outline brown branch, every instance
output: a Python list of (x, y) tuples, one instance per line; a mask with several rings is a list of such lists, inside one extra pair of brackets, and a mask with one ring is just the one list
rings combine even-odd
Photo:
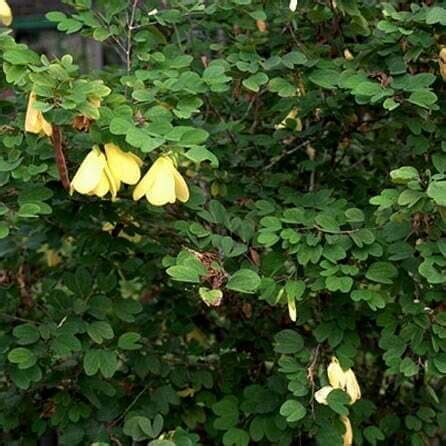
[(66, 161), (63, 149), (62, 133), (59, 127), (52, 125), (53, 131), (51, 138), (51, 141), (53, 145), (55, 152), (55, 157), (60, 179), (64, 188), (69, 191), (70, 187), (70, 183)]
[(17, 273), (16, 278), (19, 289), (21, 300), (22, 305), (27, 309), (33, 308), (33, 301), (31, 292), (28, 286), (27, 275), (27, 269), (25, 265), (21, 264)]

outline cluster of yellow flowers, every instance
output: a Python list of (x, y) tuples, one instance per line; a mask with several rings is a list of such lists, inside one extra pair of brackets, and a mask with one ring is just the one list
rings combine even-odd
[[(188, 187), (184, 179), (176, 168), (174, 160), (166, 155), (160, 156), (141, 180), (141, 168), (144, 162), (133, 153), (124, 151), (114, 143), (104, 144), (105, 155), (98, 146), (93, 147), (81, 164), (71, 183), (71, 194), (75, 191), (88, 195), (95, 195), (102, 198), (110, 193), (113, 200), (116, 199), (122, 183), (136, 186), (133, 192), (133, 198), (135, 202), (145, 196), (150, 203), (155, 206), (162, 206), (176, 201), (187, 202), (190, 196)], [(25, 121), (25, 132), (51, 137), (53, 133), (53, 127), (44, 117), (41, 111), (35, 109), (36, 94), (32, 92), (29, 98)]]
[[(345, 371), (341, 367), (337, 358), (333, 356), (331, 362), (327, 368), (327, 374), (330, 385), (325, 386), (323, 387), (315, 393), (315, 398), (318, 403), (323, 404), (327, 404), (327, 396), (335, 389), (340, 389), (346, 392), (351, 399), (350, 404), (353, 404), (361, 398), (361, 391), (355, 375), (351, 368)], [(346, 431), (344, 435), (344, 446), (351, 446), (353, 442), (353, 434), (351, 424), (349, 418), (345, 416), (341, 416), (341, 420), (345, 427)]]
[(13, 18), (12, 17), (12, 13), (11, 9), (8, 4), (5, 0), (0, 0), (0, 21), (3, 25), (8, 26), (10, 26), (12, 22)]
[(76, 191), (82, 194), (93, 195), (103, 197), (110, 192), (113, 200), (115, 199), (122, 183), (136, 186), (133, 192), (133, 199), (137, 201), (144, 196), (152, 205), (159, 206), (175, 202), (178, 198), (182, 203), (189, 200), (189, 189), (184, 179), (177, 170), (172, 159), (164, 155), (159, 157), (140, 181), (142, 160), (131, 152), (125, 152), (113, 143), (104, 144), (105, 154), (97, 146), (93, 148), (81, 164), (71, 183), (72, 192)]

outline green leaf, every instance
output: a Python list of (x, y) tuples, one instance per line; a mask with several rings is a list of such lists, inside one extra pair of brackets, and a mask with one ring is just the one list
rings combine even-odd
[(381, 430), (378, 427), (374, 426), (367, 426), (363, 431), (364, 436), (367, 440), (368, 442), (374, 446), (379, 442), (385, 440), (385, 436)]
[(334, 389), (328, 394), (327, 399), (328, 406), (334, 411), (340, 415), (345, 416), (349, 414), (348, 406), (350, 403), (350, 397), (346, 393), (339, 389)]
[(409, 166), (404, 166), (390, 172), (391, 180), (396, 184), (406, 184), (411, 181), (417, 181), (420, 179), (419, 174), (416, 168)]
[(237, 425), (239, 417), (238, 402), (237, 397), (230, 395), (225, 397), (220, 401), (212, 405), (212, 410), (218, 417), (214, 422), (215, 429), (222, 430), (227, 430)]
[(3, 55), (3, 59), (13, 65), (22, 65), (35, 64), (39, 64), (40, 60), (38, 55), (33, 51), (29, 50), (28, 48), (20, 47), (21, 48), (16, 48), (5, 51)]
[(137, 350), (143, 347), (139, 342), (141, 340), (141, 336), (139, 333), (133, 332), (129, 332), (120, 336), (118, 342), (118, 346), (120, 349), (127, 350)]
[(295, 400), (287, 400), (280, 408), (280, 414), (286, 418), (287, 422), (291, 423), (296, 422), (300, 420), (305, 417), (306, 413), (306, 409), (299, 401)]
[(433, 181), (429, 186), (427, 190), (427, 195), (434, 200), (435, 203), (440, 206), (445, 206), (446, 208), (446, 181)]
[(427, 11), (426, 16), (426, 23), (430, 25), (439, 23), (440, 24), (444, 26), (446, 26), (446, 9), (443, 8), (438, 6), (434, 6), (436, 7), (429, 8)]
[(37, 362), (37, 358), (34, 353), (30, 350), (22, 347), (17, 347), (19, 348), (15, 348), (8, 353), (8, 358), (9, 362), (13, 363), (18, 365), (19, 369), (27, 369), (34, 366)]
[(84, 370), (87, 376), (92, 376), (96, 374), (99, 370), (101, 363), (101, 351), (97, 350), (88, 350), (84, 356), (83, 365)]
[(418, 367), (414, 361), (411, 358), (407, 357), (405, 358), (404, 358), (400, 364), (400, 370), (406, 377), (410, 377), (416, 375), (418, 372)]
[(223, 444), (226, 446), (248, 446), (250, 439), (249, 434), (245, 431), (241, 429), (236, 428), (232, 427), (223, 435)]
[(231, 290), (236, 291), (243, 293), (254, 293), (260, 285), (261, 280), (256, 272), (248, 269), (241, 269), (232, 275), (227, 284), (226, 283), (226, 288)]
[(186, 265), (177, 265), (170, 267), (166, 270), (167, 274), (175, 280), (185, 282), (196, 283), (200, 283), (200, 276), (198, 271), (194, 268), (190, 266)]
[(446, 375), (446, 353), (439, 353), (434, 357), (433, 362), (435, 366), (442, 374)]
[(109, 340), (114, 337), (114, 333), (113, 329), (109, 323), (101, 321), (97, 321), (92, 323), (88, 325), (87, 332), (91, 339), (98, 344), (102, 344), (104, 340)]
[(289, 354), (296, 353), (302, 350), (304, 346), (304, 341), (301, 335), (295, 331), (290, 329), (285, 329), (275, 335), (275, 343), (274, 350), (278, 353), (285, 354)]
[(429, 90), (420, 90), (414, 92), (409, 96), (408, 101), (414, 104), (424, 108), (429, 109), (439, 100), (436, 94)]
[(128, 131), (134, 128), (134, 126), (131, 122), (119, 117), (114, 117), (110, 123), (110, 133), (114, 134), (115, 135), (126, 135)]
[(30, 324), (23, 324), (16, 326), (13, 330), (13, 335), (17, 338), (17, 343), (21, 345), (27, 345), (32, 344), (36, 342), (40, 339), (40, 333), (38, 329), (34, 325)]
[(0, 222), (0, 240), (6, 238), (9, 234), (9, 229), (8, 225), (4, 222)]
[(118, 366), (118, 362), (116, 353), (112, 351), (106, 351), (104, 350), (100, 352), (100, 368), (102, 375), (106, 378), (111, 378), (117, 370)]
[(337, 71), (330, 69), (319, 69), (314, 71), (313, 71), (311, 75), (309, 76), (309, 80), (315, 84), (323, 88), (332, 89), (338, 86), (339, 77), (339, 73)]
[(366, 273), (366, 278), (375, 282), (386, 284), (392, 284), (394, 279), (398, 276), (398, 271), (396, 267), (392, 263), (379, 261), (381, 262), (376, 262), (371, 265), (368, 269)]
[(243, 84), (246, 88), (255, 92), (259, 91), (261, 86), (267, 83), (269, 79), (267, 75), (264, 73), (255, 73), (257, 74), (253, 75), (248, 78), (243, 80)]

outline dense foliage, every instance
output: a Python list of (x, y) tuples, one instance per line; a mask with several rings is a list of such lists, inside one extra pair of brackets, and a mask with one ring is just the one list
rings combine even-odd
[[(0, 211), (0, 440), (6, 445), (32, 445), (49, 432), (57, 433), (59, 445), (115, 445), (148, 444), (152, 446), (235, 445), (349, 445), (347, 420), (351, 422), (355, 445), (440, 445), (446, 443), (446, 125), (446, 53), (441, 51), (446, 24), (446, 1), (298, 0), (296, 8), (286, 0), (95, 0), (65, 0), (74, 13), (51, 12), (47, 17), (63, 33), (76, 33), (102, 42), (107, 51), (115, 51), (123, 63), (82, 75), (70, 55), (52, 61), (15, 42), (7, 29), (0, 36), (4, 91), (1, 102)], [(142, 175), (163, 153), (170, 162), (158, 175), (183, 175), (191, 194), (176, 190), (176, 203), (155, 207), (145, 199), (133, 201), (134, 180), (114, 194), (110, 184), (92, 192), (103, 197), (81, 194), (83, 183), (70, 192), (70, 182), (93, 147), (99, 159), (105, 144), (113, 144), (143, 160)], [(336, 387), (320, 404), (314, 394), (334, 379), (326, 373), (332, 358), (359, 383), (362, 397)], [(31, 91), (32, 101), (25, 130), (25, 115)]]

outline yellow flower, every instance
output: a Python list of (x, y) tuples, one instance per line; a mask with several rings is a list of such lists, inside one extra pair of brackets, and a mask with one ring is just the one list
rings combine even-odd
[(290, 0), (289, 7), (290, 10), (294, 12), (295, 12), (297, 8), (298, 0)]
[(140, 168), (144, 162), (138, 157), (130, 152), (123, 152), (117, 145), (110, 143), (104, 145), (107, 158), (107, 163), (114, 178), (118, 181), (126, 184), (133, 185), (137, 184), (141, 176)]
[(36, 94), (32, 91), (29, 97), (25, 120), (25, 131), (31, 133), (49, 136), (52, 136), (52, 125), (47, 121), (45, 119), (41, 111), (35, 109), (34, 104), (36, 100)]
[(359, 399), (361, 398), (361, 393), (360, 388), (355, 375), (352, 369), (349, 369), (345, 372), (340, 365), (336, 357), (333, 357), (327, 369), (327, 373), (330, 384), (333, 388), (338, 388), (343, 390), (350, 396), (351, 400), (351, 404), (355, 403)]
[(58, 266), (61, 262), (62, 261), (57, 251), (56, 251), (52, 249), (48, 249), (46, 252), (46, 256), (47, 262), (48, 267), (54, 267)]
[(187, 202), (189, 198), (189, 189), (184, 179), (175, 167), (172, 159), (166, 156), (162, 156), (157, 159), (143, 178), (135, 188), (133, 194), (133, 198), (137, 201), (145, 195), (150, 204), (157, 206), (162, 206), (168, 203), (174, 203), (177, 199), (183, 202)]
[(86, 157), (81, 164), (71, 183), (71, 192), (76, 191), (82, 194), (95, 195), (99, 197), (103, 197), (110, 191), (112, 198), (116, 198), (120, 185), (118, 181), (113, 176), (107, 164), (106, 157), (96, 146)]
[(298, 108), (294, 107), (280, 123), (275, 125), (275, 129), (278, 129), (276, 130), (287, 128), (287, 121), (290, 120), (295, 121), (295, 130), (299, 132), (302, 130), (302, 123), (301, 119), (297, 116), (298, 114)]
[(348, 48), (346, 48), (343, 53), (344, 55), (345, 60), (350, 61), (354, 59), (354, 56), (353, 55)]
[(345, 429), (345, 432), (343, 438), (343, 446), (352, 446), (353, 442), (353, 435), (351, 423), (348, 417), (344, 416), (340, 416), (341, 420), (344, 425)]
[(336, 357), (332, 357), (331, 363), (329, 365), (327, 369), (328, 378), (331, 386), (335, 388), (341, 388), (341, 389), (345, 387), (345, 374), (339, 363), (338, 359)]
[(4, 24), (2, 25), (9, 26), (10, 26), (13, 20), (11, 8), (5, 0), (0, 0), (0, 22)]
[(328, 385), (323, 387), (316, 392), (315, 392), (314, 396), (317, 402), (320, 404), (328, 405), (327, 398), (328, 396), (334, 388)]

